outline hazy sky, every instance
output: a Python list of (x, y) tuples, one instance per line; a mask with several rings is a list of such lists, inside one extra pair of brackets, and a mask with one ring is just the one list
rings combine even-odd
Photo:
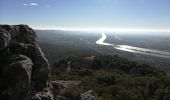
[(62, 27), (77, 28), (75, 27), (82, 28), (133, 28), (156, 29), (170, 29), (170, 0), (0, 0), (0, 24), (27, 24), (31, 26), (32, 27), (39, 28)]

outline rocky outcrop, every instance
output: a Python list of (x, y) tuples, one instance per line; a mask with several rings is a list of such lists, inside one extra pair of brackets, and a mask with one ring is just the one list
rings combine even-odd
[(1, 96), (1, 100), (20, 100), (24, 99), (26, 100), (30, 100), (31, 82), (31, 72), (33, 63), (31, 61), (28, 57), (21, 55), (15, 55), (10, 58), (9, 59), (9, 63), (6, 67), (5, 69), (4, 67), (4, 75), (3, 75), (5, 78), (3, 82), (5, 83), (4, 85), (6, 88), (2, 92)]
[(53, 81), (49, 83), (47, 89), (46, 87), (45, 91), (41, 91), (36, 93), (32, 98), (32, 100), (96, 100), (97, 98), (97, 94), (92, 90), (88, 90), (90, 91), (85, 92), (85, 89), (84, 89), (82, 84), (81, 81), (68, 81), (56, 80), (58, 81)]
[(0, 100), (29, 100), (31, 99), (31, 95), (33, 95), (38, 91), (42, 90), (46, 85), (48, 79), (49, 65), (48, 61), (41, 50), (38, 44), (38, 40), (36, 35), (34, 31), (26, 25), (0, 25), (0, 82)]
[(92, 92), (88, 92), (84, 94), (82, 93), (84, 92), (83, 87), (80, 81), (58, 81), (48, 82), (49, 66), (48, 60), (47, 60), (38, 44), (38, 40), (36, 35), (34, 31), (26, 25), (0, 25), (0, 100), (80, 100), (82, 95), (82, 100), (95, 100), (96, 95)]
[(90, 90), (82, 94), (81, 95), (81, 100), (96, 100), (97, 98), (97, 94), (92, 90)]

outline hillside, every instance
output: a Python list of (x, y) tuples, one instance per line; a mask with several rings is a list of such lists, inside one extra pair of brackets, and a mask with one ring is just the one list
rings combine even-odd
[(92, 89), (97, 92), (98, 96), (97, 100), (169, 100), (170, 98), (170, 77), (165, 74), (165, 73), (147, 65), (129, 61), (126, 59), (116, 56), (88, 56), (84, 56), (80, 57), (69, 57), (66, 59), (61, 60), (53, 65), (52, 68), (51, 79), (54, 80), (81, 80), (86, 89)]

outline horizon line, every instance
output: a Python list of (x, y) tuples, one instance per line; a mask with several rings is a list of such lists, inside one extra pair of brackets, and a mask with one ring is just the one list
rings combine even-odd
[(33, 29), (38, 30), (55, 30), (70, 31), (79, 31), (94, 32), (170, 32), (170, 29), (149, 29), (135, 28), (66, 28), (62, 27), (54, 28), (35, 28), (37, 27), (33, 28)]

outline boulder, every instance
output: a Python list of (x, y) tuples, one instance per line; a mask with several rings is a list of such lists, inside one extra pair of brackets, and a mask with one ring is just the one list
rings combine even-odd
[(92, 90), (90, 90), (82, 94), (81, 95), (81, 100), (96, 100), (97, 98), (97, 94)]
[[(0, 51), (6, 49), (5, 51), (9, 50), (8, 54), (9, 53), (13, 55), (17, 54), (21, 54), (26, 56), (30, 58), (31, 59), (33, 63), (32, 74), (32, 82), (37, 89), (44, 87), (46, 84), (47, 78), (48, 80), (49, 65), (48, 61), (41, 50), (41, 49), (38, 44), (38, 40), (35, 32), (30, 28), (26, 25), (0, 25)], [(3, 59), (5, 59), (4, 56)]]
[(32, 62), (34, 63), (32, 71), (32, 83), (36, 86), (34, 87), (38, 90), (42, 88), (46, 85), (46, 82), (48, 78), (49, 69), (49, 65), (48, 61), (43, 53), (40, 48), (38, 44), (27, 44), (15, 42), (13, 42), (10, 47), (10, 49), (9, 47), (11, 53), (14, 54), (22, 54), (28, 56), (30, 59), (31, 57)]
[(46, 84), (48, 77), (49, 69), (49, 65), (48, 61), (44, 55), (40, 48), (37, 44), (35, 45), (30, 44), (27, 46), (27, 50), (26, 55), (31, 58), (34, 64), (33, 66), (32, 75), (32, 80), (34, 85), (38, 85), (39, 86), (35, 86), (35, 88), (40, 89), (46, 86)]
[(41, 100), (53, 100), (50, 96), (44, 95), (40, 95)]
[(0, 82), (0, 100), (29, 100), (31, 99), (31, 95), (35, 95), (36, 92), (41, 90), (45, 87), (47, 82), (49, 69), (49, 65), (48, 61), (41, 50), (41, 49), (38, 44), (38, 40), (35, 32), (30, 28), (26, 25), (0, 25)]
[(11, 37), (11, 36), (8, 32), (4, 31), (1, 30), (0, 33), (0, 52), (4, 50), (8, 45), (10, 41)]
[(66, 97), (60, 96), (59, 95), (57, 100), (73, 100), (71, 99)]
[(38, 41), (37, 36), (33, 29), (32, 29), (26, 25), (14, 25), (15, 29), (17, 34), (15, 34), (16, 38), (16, 40), (22, 43), (29, 44), (33, 43), (37, 43)]
[(29, 44), (33, 43), (37, 43), (38, 41), (36, 34), (33, 29), (32, 29), (26, 25), (0, 25), (0, 30), (5, 31), (9, 33), (10, 33), (11, 37), (11, 41), (15, 41), (14, 40), (19, 42), (22, 43)]
[(4, 75), (5, 77), (3, 81), (4, 83), (4, 90), (0, 93), (2, 93), (1, 96), (0, 100), (30, 100), (31, 94), (30, 96), (31, 90), (31, 72), (33, 64), (31, 60), (27, 57), (23, 55), (14, 55), (8, 60), (9, 64), (4, 70)]
[(33, 95), (31, 100), (41, 100), (41, 99), (36, 93), (34, 96)]
[(60, 84), (56, 83), (58, 82), (53, 81), (52, 83), (51, 81), (51, 90), (53, 97), (54, 100), (57, 100), (59, 95), (60, 95)]

